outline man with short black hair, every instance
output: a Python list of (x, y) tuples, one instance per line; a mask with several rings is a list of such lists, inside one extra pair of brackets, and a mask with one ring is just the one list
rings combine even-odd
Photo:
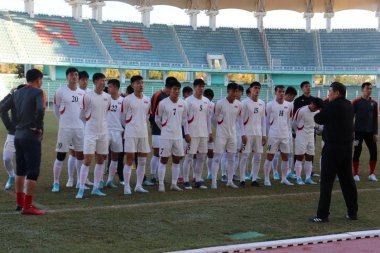
[[(14, 143), (16, 151), (16, 173), (15, 186), (17, 205), (16, 210), (21, 211), (22, 214), (37, 215), (41, 215), (45, 212), (40, 210), (32, 204), (32, 198), (35, 192), (38, 177), (40, 173), (41, 153), (41, 146), (44, 124), (43, 120), (45, 111), (44, 93), (41, 89), (43, 76), (42, 72), (36, 69), (30, 69), (26, 75), (27, 85), (13, 94), (11, 99), (0, 105), (0, 114), (8, 111), (14, 109), (16, 113), (16, 126)], [(26, 190), (24, 194), (25, 176), (26, 178)]]
[(331, 193), (336, 176), (338, 176), (340, 184), (346, 204), (347, 210), (346, 218), (352, 220), (356, 220), (358, 208), (357, 195), (357, 191), (354, 179), (352, 173), (352, 141), (354, 117), (354, 108), (350, 101), (345, 98), (346, 94), (346, 87), (342, 84), (338, 82), (333, 82), (330, 87), (329, 94), (329, 101), (321, 111), (313, 117), (316, 123), (324, 126), (322, 136), (322, 138), (325, 144), (322, 151), (320, 196), (317, 214), (311, 221), (316, 223), (328, 221), (328, 217), (330, 213)]
[(359, 167), (359, 161), (362, 149), (362, 143), (364, 139), (370, 154), (369, 165), (370, 168), (369, 177), (368, 177), (370, 181), (378, 181), (374, 173), (377, 161), (377, 152), (378, 130), (378, 105), (377, 101), (371, 98), (372, 90), (372, 84), (368, 82), (362, 83), (362, 96), (356, 99), (352, 102), (354, 107), (355, 125), (354, 130), (355, 128), (354, 153), (353, 157), (354, 181), (361, 181), (358, 173)]

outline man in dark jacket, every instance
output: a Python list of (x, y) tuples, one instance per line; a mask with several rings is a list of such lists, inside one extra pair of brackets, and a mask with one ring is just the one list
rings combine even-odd
[[(1, 104), (0, 109), (0, 114), (14, 109), (16, 114), (15, 124), (16, 126), (14, 143), (16, 151), (16, 173), (15, 186), (17, 202), (17, 206), (16, 210), (21, 210), (21, 214), (40, 215), (45, 213), (32, 205), (32, 197), (34, 194), (40, 170), (41, 156), (41, 143), (44, 123), (43, 125), (45, 105), (43, 92), (41, 89), (43, 76), (42, 72), (36, 69), (30, 69), (26, 75), (27, 85), (13, 94), (12, 98)], [(25, 176), (26, 178), (26, 193), (24, 193)]]
[(350, 101), (345, 99), (346, 93), (346, 88), (342, 83), (335, 82), (331, 84), (329, 94), (329, 101), (322, 111), (314, 116), (316, 123), (324, 126), (322, 138), (325, 143), (322, 152), (322, 160), (320, 194), (317, 216), (310, 220), (314, 222), (327, 222), (328, 220), (331, 198), (332, 189), (336, 176), (339, 176), (339, 181), (347, 207), (347, 211), (346, 218), (352, 220), (356, 220), (358, 208), (357, 197), (357, 191), (352, 172), (352, 162), (353, 130), (354, 109)]

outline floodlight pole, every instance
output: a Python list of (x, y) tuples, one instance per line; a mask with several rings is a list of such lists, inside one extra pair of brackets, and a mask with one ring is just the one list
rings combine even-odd
[(92, 19), (94, 19), (100, 24), (102, 24), (102, 10), (105, 5), (105, 2), (101, 1), (94, 1), (89, 4), (89, 7), (92, 8)]
[(34, 18), (34, 0), (24, 0), (24, 6), (25, 12), (26, 12), (31, 16), (29, 17)]
[(264, 16), (265, 18), (266, 12), (255, 12), (254, 15), (257, 19), (257, 27), (260, 33), (261, 32), (264, 30), (264, 25), (263, 20)]
[(150, 13), (153, 9), (153, 7), (151, 6), (145, 5), (147, 6), (138, 6), (137, 9), (141, 14), (141, 21), (144, 25), (145, 26), (149, 28), (150, 26)]
[(213, 31), (217, 30), (216, 29), (216, 17), (219, 13), (219, 11), (217, 10), (208, 10), (207, 12), (206, 10), (206, 15), (209, 16), (209, 26), (212, 30)]
[(72, 5), (72, 15), (74, 19), (80, 22), (82, 22), (82, 6), (86, 4), (87, 4), (86, 0), (65, 0), (71, 7)]
[(311, 31), (311, 19), (313, 18), (314, 14), (314, 13), (305, 12), (304, 15), (305, 20), (306, 18), (306, 29), (305, 29), (307, 33), (310, 33)]
[(324, 17), (326, 20), (326, 32), (328, 33), (332, 32), (331, 21), (331, 20), (334, 16), (334, 13), (332, 12), (326, 12), (325, 14), (324, 12)]
[(185, 11), (187, 12), (186, 13), (189, 17), (189, 24), (192, 26), (194, 30), (197, 30), (197, 16), (200, 12), (200, 10), (194, 9), (189, 9)]

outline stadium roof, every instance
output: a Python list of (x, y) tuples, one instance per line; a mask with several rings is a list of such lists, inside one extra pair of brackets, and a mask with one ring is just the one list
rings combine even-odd
[[(126, 3), (137, 6), (144, 6), (165, 5), (177, 7), (183, 9), (213, 10), (232, 9), (240, 9), (253, 12), (259, 12), (275, 10), (290, 10), (298, 12), (313, 12), (317, 13), (341, 11), (342, 10), (358, 9), (372, 11), (378, 11), (380, 2), (377, 0), (241, 0), (237, 1), (225, 0), (117, 0), (117, 1)], [(116, 1), (114, 0), (103, 0), (106, 1)], [(89, 2), (93, 2), (97, 0), (92, 0)]]

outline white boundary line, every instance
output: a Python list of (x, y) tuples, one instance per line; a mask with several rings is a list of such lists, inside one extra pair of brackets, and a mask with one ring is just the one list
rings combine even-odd
[(241, 244), (213, 247), (204, 248), (189, 250), (171, 252), (174, 253), (232, 253), (252, 251), (261, 250), (265, 250), (279, 248), (284, 248), (292, 246), (297, 246), (317, 244), (334, 242), (338, 241), (342, 241), (360, 239), (369, 238), (380, 237), (380, 230), (368, 230), (368, 231), (346, 232), (348, 233), (335, 234), (319, 236), (311, 237), (300, 238), (280, 240), (261, 242)]

